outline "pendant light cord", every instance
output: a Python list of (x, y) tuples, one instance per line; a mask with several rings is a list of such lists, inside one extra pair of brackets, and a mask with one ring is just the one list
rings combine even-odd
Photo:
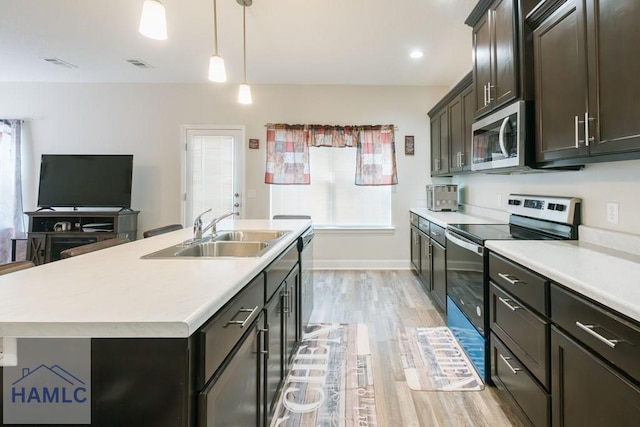
[(215, 0), (213, 2), (213, 7), (214, 27), (214, 55), (218, 57), (218, 46), (217, 25), (217, 1)]
[(247, 79), (246, 78), (246, 25), (246, 6), (243, 6), (243, 51), (244, 79), (243, 83), (246, 84)]

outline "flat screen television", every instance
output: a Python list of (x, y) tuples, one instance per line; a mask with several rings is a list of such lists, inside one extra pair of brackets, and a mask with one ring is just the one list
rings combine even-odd
[(111, 207), (130, 208), (131, 202), (132, 175), (133, 169), (133, 155), (70, 155), (44, 154), (41, 158), (38, 203), (39, 208), (66, 207)]

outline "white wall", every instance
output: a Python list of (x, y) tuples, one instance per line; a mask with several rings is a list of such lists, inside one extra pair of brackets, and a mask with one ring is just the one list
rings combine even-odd
[[(463, 196), (462, 202), (469, 205), (505, 211), (508, 194), (515, 193), (579, 197), (583, 199), (582, 208), (582, 224), (594, 227), (640, 235), (640, 160), (587, 164), (584, 169), (577, 171), (554, 172), (516, 175), (495, 175), (477, 174), (454, 177), (452, 181), (460, 186)], [(606, 207), (608, 202), (619, 203), (619, 224), (607, 222)]]
[[(409, 251), (408, 209), (413, 206), (424, 206), (425, 184), (429, 183), (429, 120), (426, 113), (447, 91), (446, 87), (312, 86), (253, 86), (254, 105), (248, 106), (236, 104), (236, 85), (162, 84), (77, 84), (55, 83), (0, 83), (0, 118), (26, 118), (25, 149), (26, 153), (25, 210), (36, 207), (39, 156), (44, 153), (134, 153), (134, 176), (132, 208), (140, 210), (139, 231), (180, 220), (181, 151), (179, 126), (189, 124), (228, 125), (246, 125), (247, 138), (260, 138), (260, 150), (246, 150), (246, 190), (256, 190), (256, 198), (247, 199), (246, 218), (266, 218), (269, 214), (269, 188), (264, 184), (265, 142), (265, 124), (270, 122), (346, 124), (395, 124), (400, 130), (395, 133), (399, 181), (393, 192), (393, 210), (394, 232), (381, 234), (337, 233), (319, 234), (316, 240), (315, 254), (319, 266), (362, 267), (408, 267)], [(404, 156), (404, 135), (415, 135), (415, 156)]]

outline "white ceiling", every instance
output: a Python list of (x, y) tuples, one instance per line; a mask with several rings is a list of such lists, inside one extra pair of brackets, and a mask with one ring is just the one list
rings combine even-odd
[[(247, 10), (247, 79), (250, 84), (348, 84), (371, 85), (452, 85), (471, 69), (471, 29), (463, 23), (478, 0), (255, 0)], [(213, 0), (164, 0), (168, 24), (168, 41), (156, 41), (140, 35), (137, 31), (143, 0), (0, 0), (0, 81), (200, 83), (207, 82), (208, 57), (213, 53)], [(242, 81), (242, 7), (233, 0), (217, 0), (219, 53), (225, 60), (229, 81), (235, 84)], [(43, 61), (50, 56), (74, 64), (78, 68), (66, 68)], [(125, 59), (139, 59), (151, 65), (150, 69), (139, 69), (127, 63)], [(409, 58), (409, 52), (416, 48), (423, 50), (426, 56), (417, 60)]]

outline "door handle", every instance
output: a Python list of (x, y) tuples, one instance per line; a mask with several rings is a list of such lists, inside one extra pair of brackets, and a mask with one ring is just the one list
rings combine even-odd
[(621, 340), (608, 339), (599, 334), (593, 330), (597, 325), (587, 325), (577, 321), (574, 323), (581, 329), (608, 346), (614, 349)]
[(235, 324), (240, 325), (241, 329), (245, 327), (249, 320), (258, 309), (258, 306), (256, 306), (252, 309), (246, 309), (242, 308), (231, 318), (235, 318), (238, 314), (243, 313), (249, 313), (247, 317), (243, 320), (231, 320), (226, 323), (224, 327), (225, 327), (231, 324)]
[(528, 283), (519, 279), (515, 276), (510, 274), (504, 273), (498, 273), (499, 278), (500, 277), (512, 285), (524, 284)]
[(510, 359), (511, 361), (511, 357), (506, 357), (501, 354), (499, 356), (512, 372), (512, 373), (517, 375), (518, 371), (522, 370), (519, 368), (514, 368), (509, 362)]
[(513, 300), (506, 298), (498, 297), (499, 301), (503, 303), (506, 306), (512, 311), (517, 311), (515, 310), (520, 309), (523, 307), (518, 306), (514, 306), (508, 303)]
[(509, 157), (509, 154), (506, 149), (504, 140), (505, 136), (504, 134), (507, 126), (509, 123), (510, 118), (506, 117), (503, 121), (499, 132), (499, 143), (502, 154), (507, 158)]

